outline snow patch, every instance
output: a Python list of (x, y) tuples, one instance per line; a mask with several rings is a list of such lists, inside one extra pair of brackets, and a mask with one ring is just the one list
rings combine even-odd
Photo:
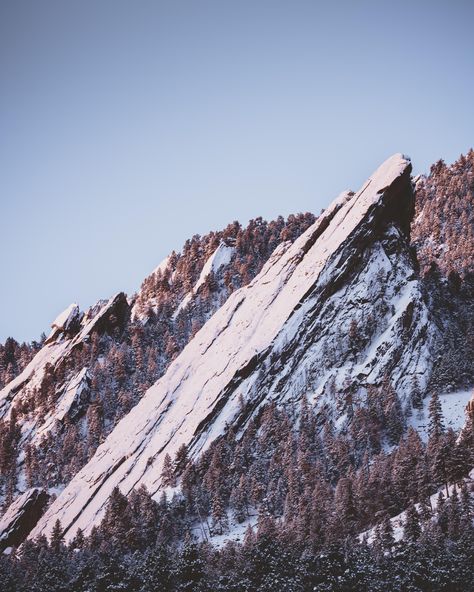
[(159, 272), (163, 273), (166, 269), (167, 268), (170, 261), (170, 255), (169, 255), (163, 259), (157, 267), (153, 270), (152, 274), (155, 274)]
[[(390, 519), (393, 529), (394, 538), (395, 542), (402, 540), (404, 527), (406, 520), (406, 511), (405, 511)], [(435, 513), (438, 505), (438, 496), (441, 491), (446, 498), (446, 486), (444, 486), (437, 492), (430, 496), (429, 500), (433, 513)], [(375, 527), (359, 535), (359, 540), (361, 541), (365, 539), (370, 545), (374, 542), (375, 534)], [(469, 484), (474, 481), (474, 470), (472, 470), (464, 481), (465, 481)], [(448, 489), (449, 497), (453, 492), (455, 485), (449, 485)], [(420, 512), (420, 504), (415, 504), (415, 508)], [(459, 484), (456, 485), (457, 488), (459, 492)]]
[[(444, 425), (446, 429), (451, 428), (458, 433), (463, 427), (466, 420), (466, 407), (472, 396), (472, 389), (469, 390), (440, 394), (439, 397), (444, 419)], [(417, 431), (424, 442), (428, 441), (428, 417), (429, 397), (426, 397), (423, 402), (423, 408), (420, 410), (413, 410), (413, 415), (409, 418), (408, 425), (413, 427)]]

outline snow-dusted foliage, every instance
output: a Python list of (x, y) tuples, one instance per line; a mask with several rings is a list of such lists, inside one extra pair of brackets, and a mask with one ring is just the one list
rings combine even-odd
[(444, 161), (440, 160), (432, 166), (428, 176), (421, 176), (416, 182), (416, 210), (412, 225), (413, 242), (416, 246), (423, 273), (427, 273), (433, 265), (437, 266), (445, 276), (454, 273), (463, 276), (474, 273), (474, 152), (472, 148), (466, 155), (461, 155), (459, 159), (451, 165), (447, 165)]

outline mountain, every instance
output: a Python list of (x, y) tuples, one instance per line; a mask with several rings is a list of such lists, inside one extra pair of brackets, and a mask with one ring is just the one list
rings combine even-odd
[[(408, 236), (413, 200), (409, 161), (401, 155), (395, 155), (381, 166), (355, 194), (343, 193), (294, 244), (283, 244), (275, 251), (258, 276), (246, 287), (233, 293), (178, 356), (166, 373), (115, 428), (93, 457), (59, 496), (30, 535), (49, 534), (58, 518), (68, 539), (80, 528), (87, 534), (103, 517), (108, 498), (116, 485), (126, 494), (143, 483), (152, 494), (158, 493), (165, 454), (174, 456), (184, 443), (190, 456), (198, 456), (230, 423), (237, 430), (245, 425), (263, 402), (274, 398), (279, 404), (308, 394), (319, 408), (329, 407), (336, 421), (344, 421), (351, 412), (347, 398), (364, 397), (368, 387), (389, 380), (404, 405), (410, 404), (412, 380), (415, 376), (422, 391), (427, 385), (436, 334), (417, 279)], [(343, 393), (337, 406), (333, 398), (336, 390)]]
[[(298, 214), (285, 220), (281, 217), (268, 223), (260, 218), (250, 221), (246, 228), (235, 221), (223, 230), (187, 240), (181, 253), (173, 253), (146, 278), (137, 294), (128, 298), (123, 293), (99, 302), (83, 313), (74, 303), (54, 319), (49, 337), (43, 336), (40, 343), (20, 344), (10, 338), (0, 349), (0, 374), (7, 383), (0, 391), (0, 495), (5, 511), (18, 494), (35, 496), (38, 487), (49, 497), (55, 497), (96, 451), (98, 445), (141, 398), (148, 387), (157, 379), (205, 321), (235, 289), (251, 282), (278, 243), (295, 240), (316, 218), (311, 214)], [(11, 532), (8, 519), (3, 533)], [(35, 520), (26, 517), (31, 529)], [(13, 512), (5, 514), (15, 521)]]
[[(442, 539), (452, 546), (462, 535), (456, 490), (461, 491), (467, 541), (471, 533), (469, 475), (474, 463), (472, 402), (464, 413), (474, 382), (474, 278), (470, 268), (473, 151), (450, 167), (438, 162), (427, 177), (412, 178), (410, 158), (397, 153), (382, 164), (357, 192), (344, 191), (318, 218), (308, 213), (267, 223), (259, 219), (187, 241), (181, 253), (171, 253), (144, 281), (136, 295), (118, 294), (83, 311), (73, 303), (53, 321), (50, 335), (37, 343), (20, 345), (10, 338), (0, 350), (0, 368), (5, 385), (0, 392), (0, 491), (4, 511), (0, 523), (0, 549), (9, 552), (25, 540), (26, 555), (50, 549), (56, 562), (64, 540), (75, 553), (146, 553), (155, 544), (165, 545), (169, 562), (185, 560), (174, 547), (193, 537), (221, 547), (228, 538), (244, 543), (242, 553), (259, 549), (267, 539), (302, 553), (323, 554), (369, 530), (375, 554), (421, 536), (421, 520), (426, 541)], [(460, 231), (467, 226), (465, 248), (456, 244), (452, 224)], [(445, 489), (450, 498), (446, 511), (438, 494)]]

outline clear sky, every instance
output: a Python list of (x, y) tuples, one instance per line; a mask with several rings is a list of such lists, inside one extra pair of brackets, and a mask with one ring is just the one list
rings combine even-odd
[(440, 156), (450, 163), (474, 144), (474, 3), (469, 1), (388, 1), (218, 0), (168, 1), (128, 0), (0, 0), (0, 341), (13, 334), (18, 340), (36, 339), (62, 309), (75, 300), (83, 308), (122, 289), (130, 294), (169, 251), (180, 248), (186, 238), (260, 215), (269, 219), (299, 211), (319, 212), (344, 188), (355, 188), (390, 154), (401, 151), (411, 155), (416, 172), (423, 172)]

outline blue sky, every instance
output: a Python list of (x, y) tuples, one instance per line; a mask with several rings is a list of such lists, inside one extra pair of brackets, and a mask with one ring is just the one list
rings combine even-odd
[(440, 156), (450, 163), (474, 144), (473, 90), (474, 84), (474, 5), (469, 2), (408, 2), (228, 1), (68, 0), (3, 0), (0, 4), (0, 234), (1, 240), (0, 341), (13, 334), (18, 340), (36, 339), (62, 309), (74, 301), (85, 307), (120, 290), (133, 293), (144, 278), (169, 251), (180, 248), (187, 237), (261, 215), (268, 219), (298, 211), (320, 212), (343, 188), (355, 188), (389, 155), (400, 150), (411, 155), (416, 173), (424, 171)]

